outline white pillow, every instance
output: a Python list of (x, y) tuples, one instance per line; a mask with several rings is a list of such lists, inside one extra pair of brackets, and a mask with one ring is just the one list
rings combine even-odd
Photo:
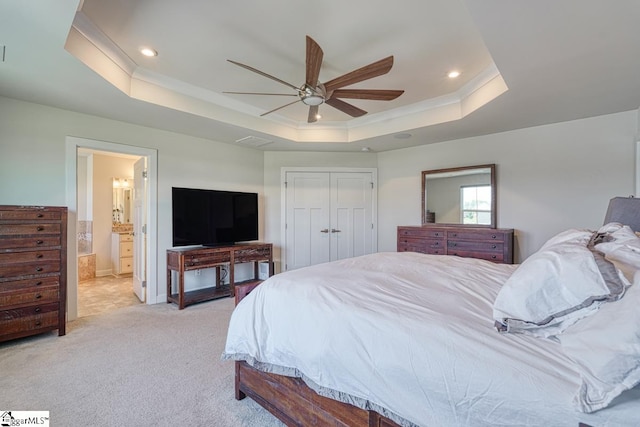
[[(607, 265), (602, 256), (595, 254), (601, 258), (597, 262), (592, 251), (587, 247), (594, 233), (590, 231), (571, 229), (558, 234), (547, 241), (540, 250), (525, 260), (516, 270), (500, 290), (494, 303), (493, 314), (496, 325), (501, 332), (523, 333), (541, 337), (548, 337), (560, 333), (569, 326), (595, 311), (603, 301), (619, 298), (624, 291), (625, 286), (612, 265)], [(604, 279), (601, 268), (607, 273)]]
[(575, 362), (581, 377), (581, 385), (573, 400), (577, 409), (583, 412), (593, 412), (608, 406), (616, 396), (640, 383), (640, 279), (640, 270), (635, 273), (635, 284), (629, 288), (622, 299), (602, 305), (598, 312), (570, 327), (562, 334), (557, 337), (565, 354)]
[(629, 226), (621, 226), (613, 232), (607, 233), (607, 240), (594, 246), (596, 250), (604, 254), (607, 260), (611, 261), (624, 275), (625, 280), (632, 283), (634, 272), (640, 268), (640, 239)]

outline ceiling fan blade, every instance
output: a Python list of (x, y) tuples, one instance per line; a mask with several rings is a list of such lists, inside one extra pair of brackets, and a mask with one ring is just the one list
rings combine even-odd
[(313, 123), (317, 121), (318, 119), (317, 117), (319, 109), (319, 106), (315, 105), (316, 106), (310, 106), (309, 109), (308, 119), (308, 123)]
[(281, 106), (266, 112), (260, 115), (261, 117), (269, 114), (276, 111), (286, 107), (293, 104), (301, 101), (302, 100), (297, 100), (292, 102)]
[(314, 88), (318, 85), (319, 74), (323, 58), (323, 52), (320, 46), (310, 37), (306, 35), (306, 83), (309, 87)]
[(260, 95), (281, 96), (292, 96), (296, 97), (299, 96), (295, 94), (291, 94), (271, 93), (265, 93), (245, 92), (244, 92), (222, 91), (224, 92), (221, 93), (229, 94), (233, 94), (254, 95)]
[(394, 59), (392, 55), (388, 57), (358, 69), (325, 83), (324, 84), (326, 91), (330, 92), (340, 88), (379, 76), (387, 73), (392, 69)]
[(231, 60), (228, 59), (227, 61), (241, 67), (256, 73), (285, 85), (297, 91), (299, 90), (299, 88), (295, 86), (276, 77), (270, 75), (252, 67), (235, 61)]
[(362, 99), (371, 100), (389, 101), (395, 99), (404, 93), (404, 90), (380, 90), (358, 89), (339, 89), (332, 92), (331, 97), (334, 98)]
[(335, 98), (331, 98), (327, 100), (326, 99), (325, 103), (353, 117), (359, 117), (368, 113), (361, 109), (343, 101), (339, 99)]

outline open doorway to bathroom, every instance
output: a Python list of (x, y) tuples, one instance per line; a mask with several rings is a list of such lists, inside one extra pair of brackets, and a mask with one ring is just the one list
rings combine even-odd
[[(145, 183), (145, 199), (143, 203), (144, 209), (141, 213), (136, 200), (134, 205), (137, 210), (133, 213), (141, 219), (134, 222), (145, 227), (136, 231), (134, 223), (135, 242), (134, 249), (143, 255), (137, 257), (137, 262), (134, 266), (134, 271), (142, 274), (136, 274), (133, 281), (139, 285), (146, 304), (152, 304), (166, 300), (165, 294), (159, 292), (157, 269), (157, 179), (158, 153), (156, 149), (147, 148), (91, 139), (66, 136), (66, 204), (69, 208), (67, 272), (67, 320), (72, 321), (78, 317), (78, 240), (78, 199), (87, 196), (78, 193), (78, 150), (88, 149), (103, 152), (110, 155), (127, 154), (140, 158), (144, 163), (143, 175), (139, 181)], [(112, 215), (111, 197), (109, 197), (107, 215)], [(96, 207), (92, 204), (92, 222), (97, 212)], [(92, 242), (91, 252), (96, 252), (96, 242)], [(144, 243), (141, 249), (140, 240)], [(96, 269), (100, 268), (96, 262)], [(95, 232), (92, 226), (91, 233)]]
[(79, 148), (77, 152), (77, 221), (76, 228), (78, 255), (78, 317), (100, 314), (122, 307), (139, 304), (144, 301), (144, 294), (140, 298), (134, 294), (134, 278), (133, 273), (136, 257), (145, 256), (134, 251), (134, 165), (143, 157), (134, 155), (110, 152), (87, 148)]

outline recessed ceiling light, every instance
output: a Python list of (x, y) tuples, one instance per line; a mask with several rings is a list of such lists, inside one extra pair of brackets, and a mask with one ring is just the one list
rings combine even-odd
[(144, 47), (140, 49), (140, 52), (145, 56), (150, 57), (154, 57), (158, 55), (158, 52), (152, 48)]
[(460, 76), (461, 74), (461, 72), (456, 70), (452, 70), (454, 71), (451, 71), (447, 74), (449, 78), (456, 78)]
[(399, 139), (408, 139), (412, 137), (412, 134), (408, 133), (399, 133), (394, 135), (394, 138)]
[(371, 151), (370, 147), (362, 147), (361, 150), (363, 152), (369, 152)]

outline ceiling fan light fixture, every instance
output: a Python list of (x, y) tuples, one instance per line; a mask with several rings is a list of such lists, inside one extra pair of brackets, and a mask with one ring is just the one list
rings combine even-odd
[(324, 98), (322, 96), (318, 95), (310, 95), (306, 96), (302, 96), (302, 102), (307, 105), (310, 106), (316, 106), (321, 104), (324, 102)]

